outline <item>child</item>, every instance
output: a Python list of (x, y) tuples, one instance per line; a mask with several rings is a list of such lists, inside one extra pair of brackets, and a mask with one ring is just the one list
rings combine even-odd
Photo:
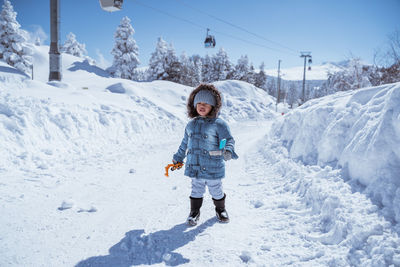
[[(188, 115), (192, 120), (186, 125), (184, 136), (177, 153), (173, 157), (173, 163), (183, 162), (187, 152), (187, 157), (184, 174), (192, 178), (192, 188), (190, 198), (190, 213), (187, 222), (191, 225), (196, 225), (200, 215), (200, 209), (202, 205), (206, 184), (213, 199), (218, 220), (225, 223), (229, 222), (228, 214), (225, 208), (225, 199), (226, 195), (223, 191), (222, 184), (222, 179), (225, 175), (225, 165), (224, 160), (237, 159), (238, 157), (234, 150), (234, 140), (226, 122), (217, 117), (222, 104), (221, 95), (214, 85), (208, 84), (201, 84), (192, 91), (189, 97), (187, 105)], [(226, 145), (224, 149), (219, 148), (220, 141), (226, 138)]]

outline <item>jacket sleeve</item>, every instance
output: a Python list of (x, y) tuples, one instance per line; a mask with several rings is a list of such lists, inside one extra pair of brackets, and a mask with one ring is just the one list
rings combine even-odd
[(186, 128), (185, 129), (185, 133), (178, 150), (173, 156), (173, 160), (177, 161), (182, 163), (185, 157), (186, 157), (186, 153), (188, 140), (188, 136)]
[(220, 124), (219, 122), (218, 132), (219, 138), (220, 140), (225, 139), (226, 139), (226, 144), (225, 149), (231, 152), (232, 154), (232, 159), (238, 159), (238, 155), (235, 152), (235, 141), (231, 134), (229, 126), (223, 121), (222, 120)]

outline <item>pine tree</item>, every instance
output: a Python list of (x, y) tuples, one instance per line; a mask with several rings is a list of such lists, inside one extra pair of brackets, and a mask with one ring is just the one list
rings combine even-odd
[(255, 84), (255, 76), (256, 74), (255, 69), (252, 63), (251, 62), (248, 73), (246, 76), (245, 81), (252, 84)]
[(272, 78), (268, 80), (266, 86), (268, 94), (272, 96), (277, 97), (277, 83), (276, 79)]
[(247, 81), (247, 76), (250, 70), (249, 66), (249, 62), (248, 57), (246, 54), (245, 56), (241, 56), (241, 57), (242, 58), (238, 59), (238, 63), (236, 64), (233, 78), (237, 80)]
[(151, 57), (149, 61), (148, 77), (150, 81), (154, 80), (158, 80), (165, 79), (167, 76), (166, 70), (167, 66), (166, 67), (168, 51), (168, 46), (166, 42), (160, 37), (159, 36), (155, 51), (151, 54)]
[(292, 109), (293, 107), (293, 105), (297, 104), (299, 96), (297, 91), (296, 84), (292, 82), (289, 85), (288, 95), (287, 98), (288, 104), (289, 104)]
[(114, 57), (112, 66), (110, 69), (111, 74), (115, 77), (118, 77), (126, 79), (136, 79), (136, 71), (137, 67), (140, 63), (138, 56), (139, 52), (137, 51), (139, 50), (135, 40), (133, 38), (134, 30), (130, 23), (131, 21), (126, 15), (122, 20), (116, 31), (114, 35), (115, 39), (115, 44), (113, 49), (111, 53)]
[(195, 73), (198, 71), (192, 58), (188, 58), (186, 54), (182, 53), (180, 57), (181, 68), (180, 83), (186, 85), (191, 86), (195, 86), (199, 81), (198, 73)]
[(181, 79), (181, 71), (182, 67), (181, 63), (176, 55), (175, 50), (172, 44), (170, 44), (167, 51), (166, 63), (166, 67), (165, 69), (166, 73), (166, 77), (163, 79), (170, 81), (178, 83)]
[(219, 52), (214, 56), (212, 58), (212, 68), (213, 70), (211, 74), (211, 79), (214, 81), (219, 81), (229, 79), (229, 75), (232, 71), (233, 67), (232, 68), (232, 64), (229, 59), (227, 54), (223, 48), (220, 48)]
[(202, 72), (201, 74), (202, 68), (202, 58), (198, 55), (194, 55), (190, 57), (190, 60), (194, 69), (193, 72), (192, 82), (192, 86), (196, 86), (198, 84), (202, 81), (202, 76), (201, 78)]
[(259, 68), (260, 68), (259, 72), (255, 74), (254, 81), (254, 85), (259, 88), (264, 88), (266, 83), (267, 77), (264, 70), (265, 66), (264, 62), (262, 62)]
[(27, 33), (21, 29), (19, 24), (16, 19), (17, 14), (14, 10), (9, 0), (5, 0), (0, 15), (0, 59), (2, 59), (10, 65), (26, 73), (30, 73), (32, 65), (32, 60), (33, 50), (27, 42)]
[(212, 74), (213, 70), (212, 61), (209, 55), (208, 54), (203, 58), (202, 63), (202, 70), (201, 74), (202, 78), (202, 81), (208, 83), (213, 81), (212, 78)]
[(87, 54), (87, 52), (84, 44), (80, 44), (76, 39), (76, 36), (72, 32), (67, 35), (67, 39), (64, 44), (61, 48), (61, 52), (63, 52), (67, 54), (70, 54), (74, 56), (81, 57), (85, 57)]

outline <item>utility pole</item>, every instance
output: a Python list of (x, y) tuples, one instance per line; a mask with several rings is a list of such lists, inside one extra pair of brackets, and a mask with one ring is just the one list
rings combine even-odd
[(50, 24), (51, 40), (49, 54), (49, 81), (61, 81), (61, 55), (59, 51), (58, 43), (59, 39), (59, 0), (50, 0)]
[(277, 86), (277, 95), (276, 110), (277, 112), (277, 105), (279, 104), (280, 100), (280, 66), (281, 60), (279, 60), (278, 63), (278, 71)]
[(302, 91), (302, 95), (301, 99), (302, 103), (300, 104), (304, 104), (305, 100), (305, 86), (306, 72), (306, 68), (307, 58), (309, 58), (308, 62), (310, 63), (312, 62), (311, 58), (311, 52), (301, 52), (301, 56), (299, 57), (304, 57), (304, 67), (303, 76)]

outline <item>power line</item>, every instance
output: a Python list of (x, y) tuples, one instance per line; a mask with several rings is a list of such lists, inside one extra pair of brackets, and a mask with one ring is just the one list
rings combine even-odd
[(194, 26), (198, 27), (202, 29), (206, 28), (202, 26), (189, 20), (179, 17), (167, 12), (154, 7), (148, 5), (141, 2), (137, 0), (133, 2), (135, 2), (140, 5), (153, 10), (155, 11), (163, 14), (174, 18), (178, 20), (181, 20)]
[(197, 8), (191, 6), (185, 3), (181, 0), (174, 0), (181, 3), (183, 4), (183, 5), (196, 11), (204, 14), (214, 19), (224, 23), (252, 35), (261, 39), (277, 45), (295, 53), (298, 54), (298, 51), (297, 51), (282, 44), (269, 39), (262, 36), (258, 34), (252, 32), (240, 26), (234, 24), (228, 21), (222, 19), (218, 17), (201, 10)]
[[(151, 6), (143, 3), (141, 1), (135, 0), (134, 2), (137, 4), (142, 6), (153, 10), (160, 13), (178, 20), (180, 20), (199, 28), (203, 29), (204, 30), (208, 28), (187, 19), (179, 17), (170, 13)], [(213, 30), (213, 32), (230, 37), (231, 38), (256, 46), (257, 46), (282, 53), (289, 53), (284, 51), (280, 49), (271, 47), (261, 44), (253, 42), (247, 40), (233, 35), (218, 31)]]

